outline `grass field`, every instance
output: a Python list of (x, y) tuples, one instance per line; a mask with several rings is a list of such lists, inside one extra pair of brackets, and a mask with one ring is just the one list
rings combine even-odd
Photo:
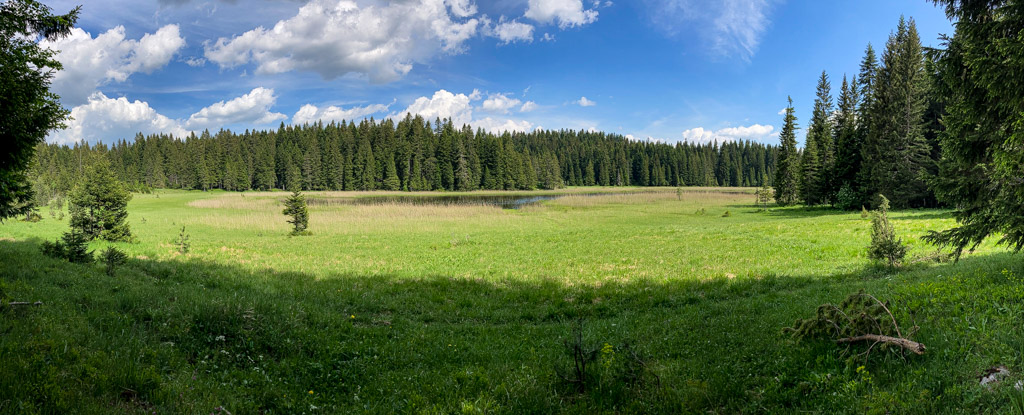
[[(137, 243), (115, 245), (133, 258), (110, 278), (100, 264), (76, 265), (42, 256), (38, 244), (67, 230), (67, 222), (48, 217), (37, 223), (10, 221), (0, 225), (0, 301), (44, 301), (43, 307), (0, 307), (0, 413), (588, 413), (1024, 413), (1024, 393), (1011, 387), (1024, 372), (1024, 260), (989, 242), (957, 263), (918, 262), (895, 271), (873, 265), (865, 256), (871, 222), (859, 215), (823, 209), (779, 208), (757, 212), (752, 189), (687, 189), (679, 196), (674, 188), (650, 193), (569, 196), (514, 211), (484, 206), (419, 206), (399, 204), (311, 206), (310, 236), (290, 237), (280, 201), (286, 193), (161, 192), (136, 195), (128, 208)], [(813, 314), (820, 303), (837, 302), (861, 289), (889, 302), (900, 324), (921, 326), (915, 338), (929, 348), (923, 356), (840, 348), (828, 342), (794, 341), (780, 329)], [(910, 256), (923, 257), (936, 250), (919, 240), (926, 232), (955, 224), (946, 210), (917, 210), (892, 213), (896, 230), (910, 245)], [(564, 345), (579, 331), (585, 344), (599, 351), (584, 392), (562, 378), (572, 361)], [(1012, 375), (991, 389), (977, 386), (985, 369), (1005, 365)], [(174, 243), (183, 225), (190, 236), (191, 252), (182, 255)], [(308, 197), (365, 197), (361, 194), (312, 194)], [(580, 194), (601, 189), (570, 189)]]

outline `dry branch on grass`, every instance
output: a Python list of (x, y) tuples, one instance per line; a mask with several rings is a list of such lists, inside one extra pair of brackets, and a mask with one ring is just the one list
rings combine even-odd
[(4, 302), (0, 301), (0, 308), (3, 308), (5, 306), (12, 306), (10, 307), (19, 306), (40, 306), (44, 304), (41, 301), (31, 302), (24, 302), (18, 301)]
[(796, 339), (815, 338), (823, 338), (835, 341), (838, 344), (867, 343), (870, 347), (863, 353), (866, 358), (874, 347), (881, 345), (893, 347), (920, 355), (925, 353), (925, 345), (909, 339), (919, 329), (915, 324), (907, 335), (903, 333), (887, 303), (881, 301), (873, 296), (862, 291), (851, 295), (837, 306), (829, 303), (819, 306), (815, 317), (809, 319), (797, 320), (793, 327), (784, 328), (782, 332), (792, 334)]

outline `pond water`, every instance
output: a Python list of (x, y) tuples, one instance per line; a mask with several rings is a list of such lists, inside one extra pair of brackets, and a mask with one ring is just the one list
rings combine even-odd
[(432, 195), (428, 196), (412, 195), (390, 195), (359, 197), (327, 197), (307, 196), (307, 203), (312, 206), (361, 205), (391, 204), (428, 205), (450, 206), (455, 205), (472, 205), (495, 206), (505, 209), (517, 209), (530, 205), (571, 195), (586, 196), (615, 195), (640, 193), (642, 192), (609, 192), (605, 193), (571, 193), (532, 195), (471, 195)]

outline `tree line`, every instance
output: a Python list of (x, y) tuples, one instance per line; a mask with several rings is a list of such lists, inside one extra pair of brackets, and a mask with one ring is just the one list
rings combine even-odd
[(408, 191), (502, 189), (550, 189), (568, 186), (760, 186), (770, 182), (775, 174), (777, 147), (748, 141), (702, 144), (685, 142), (674, 144), (630, 140), (615, 134), (568, 130), (494, 134), (464, 126), (458, 128), (449, 120), (426, 121), (421, 117), (408, 115), (397, 123), (391, 119), (281, 126), (276, 130), (193, 134), (182, 139), (166, 135), (137, 135), (133, 141), (121, 140), (111, 145), (82, 143), (73, 145), (40, 144), (29, 175), (42, 202), (73, 189), (87, 165), (105, 159), (118, 177), (134, 189), (161, 188), (238, 191), (280, 189), (322, 190), (404, 190)]
[(812, 206), (825, 204), (846, 209), (856, 209), (866, 205), (877, 206), (879, 193), (885, 195), (895, 208), (936, 206), (939, 202), (929, 184), (938, 174), (939, 135), (943, 128), (939, 121), (943, 111), (943, 101), (939, 93), (939, 75), (935, 58), (925, 53), (914, 21), (901, 18), (896, 30), (891, 33), (880, 60), (872, 46), (868, 44), (857, 75), (848, 80), (844, 74), (837, 102), (833, 102), (829, 75), (823, 71), (818, 81), (812, 114), (808, 127), (803, 150), (796, 149), (795, 131), (797, 127), (791, 99), (784, 117), (779, 158), (774, 182), (777, 202), (782, 205), (802, 204)]

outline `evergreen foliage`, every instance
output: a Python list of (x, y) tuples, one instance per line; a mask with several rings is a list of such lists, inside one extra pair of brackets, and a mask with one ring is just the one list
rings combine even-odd
[(931, 160), (929, 146), (924, 136), (923, 116), (928, 88), (928, 79), (924, 70), (924, 59), (920, 40), (913, 20), (907, 20), (901, 17), (897, 31), (890, 35), (873, 83), (873, 100), (868, 111), (870, 129), (863, 144), (864, 194), (887, 194), (896, 208), (929, 205), (930, 195), (924, 180)]
[(189, 253), (191, 246), (190, 239), (190, 235), (186, 232), (184, 224), (173, 244), (178, 247), (178, 252), (183, 255)]
[(107, 275), (114, 276), (116, 271), (116, 268), (125, 263), (128, 255), (112, 246), (106, 248), (100, 255), (101, 262), (104, 264)]
[(71, 194), (69, 199), (71, 219), (70, 224), (71, 228), (82, 234), (89, 240), (99, 238), (110, 241), (131, 241), (132, 237), (129, 226), (125, 221), (127, 217), (127, 203), (132, 197), (123, 183), (118, 180), (105, 162), (98, 162), (88, 169), (83, 180)]
[(868, 258), (886, 262), (889, 266), (894, 268), (898, 266), (905, 256), (907, 248), (903, 243), (901, 238), (897, 237), (893, 227), (888, 219), (889, 201), (885, 196), (879, 195), (880, 202), (877, 210), (872, 213), (871, 243), (868, 249)]
[(800, 156), (797, 150), (795, 133), (797, 129), (795, 111), (792, 104), (792, 98), (790, 97), (785, 111), (784, 122), (780, 135), (781, 146), (778, 152), (776, 175), (774, 182), (775, 194), (775, 200), (781, 206), (796, 204), (798, 197), (800, 173)]
[(833, 201), (835, 192), (831, 187), (833, 182), (832, 178), (835, 165), (835, 152), (832, 133), (832, 105), (831, 88), (827, 74), (823, 71), (817, 85), (816, 97), (808, 130), (802, 163), (801, 199), (805, 205), (817, 205), (827, 201)]
[(777, 147), (751, 142), (669, 144), (630, 140), (619, 135), (596, 132), (563, 130), (492, 134), (465, 126), (459, 130), (448, 120), (426, 122), (423, 118), (409, 116), (396, 123), (392, 120), (309, 124), (298, 126), (282, 126), (275, 131), (207, 132), (178, 139), (167, 135), (136, 136), (133, 141), (120, 141), (113, 144), (40, 145), (30, 176), (37, 185), (47, 184), (47, 193), (65, 194), (78, 183), (84, 170), (92, 164), (105, 159), (119, 178), (135, 189), (151, 188), (248, 190), (291, 189), (296, 185), (302, 190), (501, 190), (552, 189), (568, 186), (762, 186), (764, 178), (774, 178)]
[(43, 241), (40, 248), (43, 254), (54, 258), (63, 259), (73, 263), (91, 263), (94, 259), (92, 252), (88, 250), (88, 246), (89, 238), (83, 233), (77, 230), (73, 229), (63, 234), (61, 238), (54, 242), (47, 241)]
[(301, 235), (305, 233), (308, 227), (308, 211), (306, 202), (304, 197), (298, 189), (295, 189), (291, 195), (286, 199), (283, 214), (290, 216), (288, 223), (292, 224), (293, 228), (292, 235)]
[(955, 23), (955, 34), (947, 42), (947, 49), (938, 55), (937, 68), (941, 76), (939, 85), (946, 112), (942, 120), (946, 130), (940, 133), (941, 157), (938, 177), (931, 183), (939, 199), (955, 207), (955, 216), (959, 226), (929, 235), (928, 240), (953, 247), (958, 256), (966, 248), (973, 249), (990, 235), (1001, 234), (1001, 240), (1017, 252), (1024, 248), (1024, 182), (1024, 110), (1024, 39), (1021, 35), (1024, 24), (1024, 13), (1019, 2), (985, 0), (969, 2), (948, 0), (936, 0)]
[[(774, 195), (774, 191), (771, 187), (764, 183), (761, 188), (755, 191), (756, 201), (757, 205), (761, 211), (767, 211), (769, 203), (772, 199)], [(680, 198), (681, 201), (681, 194), (679, 194)]]
[(861, 159), (862, 137), (857, 130), (857, 106), (859, 98), (858, 81), (856, 77), (849, 83), (844, 75), (838, 102), (838, 107), (835, 116), (835, 128), (834, 132), (836, 149), (836, 158), (830, 186), (836, 190), (835, 205), (841, 209), (848, 210), (854, 209), (861, 204), (863, 198), (856, 193), (857, 175), (861, 168)]
[(49, 131), (61, 128), (68, 113), (60, 104), (58, 96), (48, 90), (55, 71), (62, 69), (54, 50), (40, 46), (39, 41), (43, 39), (54, 40), (68, 36), (77, 19), (80, 8), (76, 8), (64, 15), (54, 15), (49, 7), (33, 0), (7, 0), (0, 4), (0, 104), (0, 185), (0, 220), (21, 215), (32, 209), (33, 189), (26, 173), (37, 147)]

